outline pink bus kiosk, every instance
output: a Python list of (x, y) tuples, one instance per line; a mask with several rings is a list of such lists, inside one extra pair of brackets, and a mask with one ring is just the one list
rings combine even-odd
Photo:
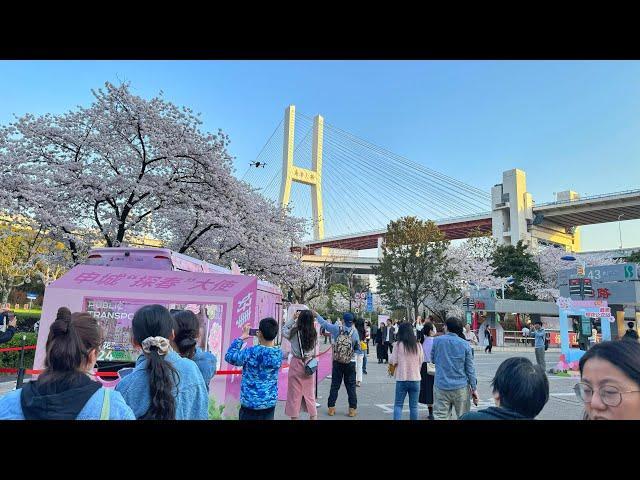
[[(50, 326), (59, 307), (66, 306), (72, 311), (87, 311), (97, 319), (104, 329), (105, 339), (98, 361), (98, 370), (115, 372), (134, 365), (139, 353), (131, 346), (130, 335), (131, 322), (136, 311), (143, 305), (158, 303), (168, 308), (191, 309), (201, 320), (201, 348), (214, 353), (218, 360), (218, 370), (238, 370), (224, 361), (224, 355), (231, 341), (241, 335), (242, 325), (249, 321), (255, 328), (262, 317), (273, 317), (281, 324), (282, 310), (282, 294), (278, 287), (251, 276), (233, 274), (231, 270), (162, 248), (101, 248), (91, 250), (86, 263), (75, 267), (46, 288), (36, 350), (34, 369), (43, 369), (46, 342)], [(210, 395), (218, 405), (224, 404), (226, 416), (234, 417), (239, 407), (240, 374), (214, 376), (209, 387)], [(116, 381), (106, 383), (112, 387)]]

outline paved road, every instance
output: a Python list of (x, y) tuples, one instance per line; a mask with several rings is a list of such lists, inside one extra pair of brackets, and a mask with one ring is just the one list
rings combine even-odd
[[(334, 417), (327, 416), (327, 401), (331, 379), (325, 379), (318, 386), (319, 403), (318, 420), (354, 420), (358, 419), (375, 420), (392, 420), (395, 386), (395, 381), (387, 375), (387, 365), (378, 365), (374, 351), (368, 357), (368, 375), (364, 375), (363, 385), (357, 389), (358, 397), (358, 415), (355, 419), (347, 417), (348, 407), (346, 391), (344, 385), (340, 391), (336, 407), (337, 411)], [(549, 374), (550, 392), (550, 400), (537, 418), (547, 420), (566, 420), (581, 419), (583, 407), (574, 394), (572, 389), (579, 377), (559, 377)], [(533, 349), (521, 352), (495, 352), (486, 355), (482, 350), (475, 352), (475, 356), (480, 402), (478, 407), (472, 406), (472, 411), (494, 405), (490, 383), (500, 363), (507, 358), (514, 356), (525, 356), (535, 363), (535, 357)], [(549, 350), (546, 355), (547, 368), (552, 368), (558, 361), (560, 352)], [(278, 402), (275, 419), (287, 419), (284, 415), (284, 402)], [(426, 406), (419, 404), (419, 419), (426, 419), (428, 411)], [(408, 399), (406, 397), (403, 416), (407, 419), (409, 414)], [(308, 418), (306, 414), (302, 414), (302, 418)]]
[[(357, 388), (358, 398), (358, 415), (355, 419), (347, 417), (348, 407), (346, 391), (343, 386), (339, 393), (336, 416), (332, 417), (327, 416), (327, 401), (331, 379), (326, 379), (318, 385), (319, 402), (318, 415), (319, 420), (392, 420), (395, 381), (387, 375), (387, 365), (379, 365), (373, 352), (369, 355), (368, 368), (362, 386)], [(550, 392), (550, 400), (537, 418), (547, 420), (567, 420), (580, 419), (583, 411), (582, 406), (573, 393), (572, 388), (577, 381), (577, 377), (559, 377), (549, 374)], [(532, 349), (528, 351), (510, 352), (497, 352), (486, 354), (480, 350), (475, 352), (476, 369), (479, 382), (480, 403), (478, 407), (472, 406), (472, 410), (494, 405), (490, 383), (497, 368), (502, 361), (512, 356), (525, 356), (535, 363), (535, 356)], [(16, 388), (13, 377), (3, 377), (0, 383), (0, 396)], [(546, 355), (547, 367), (551, 368), (557, 363), (560, 352), (549, 350)], [(284, 414), (284, 402), (278, 402), (275, 419), (288, 419)], [(419, 419), (426, 419), (428, 411), (425, 405), (419, 404)], [(408, 397), (405, 401), (404, 418), (409, 418)], [(307, 414), (302, 414), (302, 418), (307, 418)]]

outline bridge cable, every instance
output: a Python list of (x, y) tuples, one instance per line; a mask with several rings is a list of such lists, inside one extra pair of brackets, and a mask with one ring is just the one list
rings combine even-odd
[[(368, 162), (366, 158), (359, 157), (339, 146), (336, 147), (345, 152), (345, 155), (349, 156), (354, 164), (357, 164), (363, 166), (374, 175), (379, 175), (373, 179), (380, 183), (370, 187), (374, 189), (380, 191), (380, 184), (387, 185), (394, 189), (397, 201), (399, 195), (410, 208), (414, 208), (416, 200), (422, 203), (421, 199), (421, 195), (424, 192), (418, 192), (412, 187), (408, 187), (397, 182), (388, 175), (377, 172), (377, 166), (375, 164)], [(425, 206), (427, 210), (439, 210), (442, 215), (444, 211), (438, 207), (434, 206)], [(405, 192), (411, 192), (414, 196), (410, 198), (405, 196)], [(416, 179), (406, 178), (412, 182), (409, 182), (410, 186)], [(333, 142), (329, 139), (328, 144)], [(401, 172), (397, 175), (401, 177)]]

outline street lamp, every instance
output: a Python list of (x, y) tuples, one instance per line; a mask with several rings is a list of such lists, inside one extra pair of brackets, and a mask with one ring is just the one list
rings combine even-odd
[(622, 243), (621, 226), (621, 217), (625, 216), (623, 215), (625, 214), (621, 214), (618, 216), (619, 228), (619, 234), (620, 246), (620, 250), (622, 250)]
[[(560, 259), (564, 261), (571, 262), (576, 261), (577, 259), (575, 256), (571, 255), (564, 255), (566, 256), (562, 256)], [(586, 268), (586, 264), (583, 260), (581, 263), (582, 264), (582, 268), (583, 274), (582, 274), (583, 276)]]
[(513, 277), (514, 276), (510, 276), (506, 279), (505, 283), (502, 284), (502, 297), (503, 301), (505, 299), (505, 295), (504, 288), (505, 286), (513, 284), (515, 280)]

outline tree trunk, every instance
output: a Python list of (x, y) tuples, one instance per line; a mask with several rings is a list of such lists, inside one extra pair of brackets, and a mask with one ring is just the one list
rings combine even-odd
[(4, 304), (8, 303), (8, 298), (11, 292), (11, 288), (7, 289), (4, 289), (0, 290), (1, 294), (0, 299), (0, 303)]

